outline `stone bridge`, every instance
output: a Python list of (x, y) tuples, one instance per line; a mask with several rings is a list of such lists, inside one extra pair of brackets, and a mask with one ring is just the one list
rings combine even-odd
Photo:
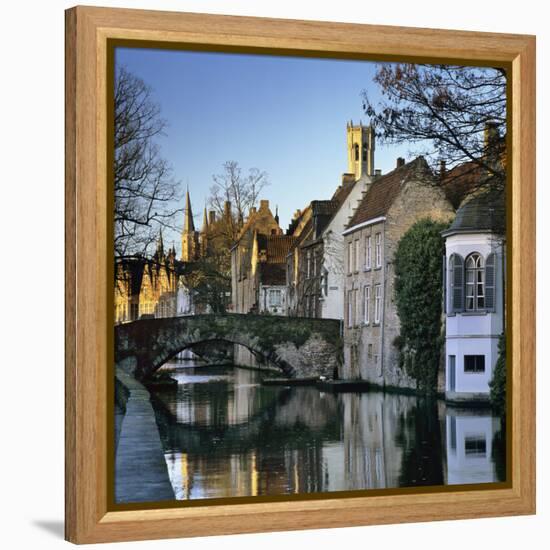
[(279, 368), (286, 377), (310, 377), (323, 375), (331, 378), (336, 367), (340, 368), (343, 360), (339, 320), (244, 314), (204, 315), (141, 320), (115, 326), (115, 365), (133, 373), (138, 380), (145, 380), (164, 364), (185, 349), (207, 342), (226, 342), (242, 345), (270, 364)]

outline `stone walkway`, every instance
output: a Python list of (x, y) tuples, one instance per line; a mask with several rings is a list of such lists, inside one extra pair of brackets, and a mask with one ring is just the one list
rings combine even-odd
[(131, 376), (117, 369), (117, 377), (130, 392), (126, 404), (126, 412), (122, 421), (116, 454), (115, 471), (115, 499), (117, 503), (153, 502), (176, 499), (169, 478), (159, 433), (148, 390)]

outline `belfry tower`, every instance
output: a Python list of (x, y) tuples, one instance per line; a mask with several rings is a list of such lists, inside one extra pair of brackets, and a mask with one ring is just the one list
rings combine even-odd
[(351, 120), (347, 125), (347, 141), (348, 163), (348, 173), (354, 174), (357, 180), (364, 175), (373, 176), (375, 171), (374, 164), (375, 138), (373, 126), (363, 126), (360, 121), (359, 125), (354, 125)]
[(182, 244), (181, 261), (193, 261), (199, 258), (199, 234), (195, 229), (190, 199), (189, 191), (187, 188), (184, 213), (184, 224), (182, 232)]

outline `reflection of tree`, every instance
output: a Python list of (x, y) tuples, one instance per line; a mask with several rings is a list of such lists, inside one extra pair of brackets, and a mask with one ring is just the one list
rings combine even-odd
[(505, 481), (507, 476), (506, 475), (506, 418), (504, 415), (501, 419), (501, 425), (499, 430), (495, 432), (492, 444), (492, 457), (495, 467), (495, 472), (497, 481)]
[(443, 449), (442, 436), (436, 400), (432, 399), (419, 399), (416, 404), (407, 414), (400, 417), (395, 442), (403, 448), (401, 468), (399, 479), (399, 486), (443, 485)]

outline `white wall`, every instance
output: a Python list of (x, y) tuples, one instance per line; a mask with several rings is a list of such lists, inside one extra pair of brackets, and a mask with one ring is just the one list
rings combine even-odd
[[(38, 282), (44, 288), (38, 309), (32, 292), (27, 297), (20, 292), (5, 293), (3, 312), (4, 369), (12, 369), (1, 400), (3, 451), (0, 456), (2, 472), (3, 545), (9, 548), (69, 549), (61, 539), (63, 511), (63, 181), (63, 127), (64, 105), (63, 64), (63, 9), (77, 3), (65, 0), (36, 1), (4, 3), (2, 15), (5, 25), (0, 36), (4, 78), (0, 96), (3, 105), (2, 128), (2, 228), (4, 255), (17, 259), (22, 251), (32, 255), (32, 269), (0, 269), (0, 281), (3, 287), (16, 283), (22, 289), (32, 289)], [(538, 33), (539, 159), (538, 217), (539, 281), (549, 272), (548, 245), (550, 238), (550, 217), (546, 213), (550, 204), (550, 175), (546, 153), (550, 147), (545, 121), (549, 118), (550, 81), (548, 64), (550, 32), (544, 4), (537, 0), (524, 0), (519, 7), (517, 2), (463, 0), (460, 4), (429, 0), (395, 0), (391, 3), (368, 3), (363, 0), (340, 2), (299, 2), (288, 0), (234, 0), (230, 2), (219, 0), (86, 0), (88, 4), (307, 19), (523, 33)], [(408, 548), (420, 546), (425, 550), (463, 550), (468, 546), (516, 550), (528, 540), (530, 549), (546, 548), (550, 518), (549, 451), (550, 430), (538, 430), (538, 516), (352, 528), (195, 539), (109, 545), (101, 545), (101, 549), (161, 549), (215, 550), (222, 544), (226, 550), (279, 550), (282, 546), (327, 549), (361, 547), (367, 539), (370, 546), (382, 548)], [(539, 323), (538, 416), (541, 427), (547, 423), (550, 412), (550, 399), (544, 399), (543, 390), (550, 385), (550, 374), (545, 347), (549, 330), (550, 292), (539, 292), (538, 319)], [(21, 330), (32, 321), (34, 331)]]
[[(345, 275), (344, 268), (345, 240), (342, 233), (350, 218), (357, 207), (370, 180), (368, 177), (362, 177), (355, 185), (339, 210), (323, 232), (323, 237), (326, 243), (324, 255), (324, 266), (328, 271), (327, 296), (323, 296), (321, 318), (344, 319), (344, 293)], [(336, 256), (339, 252), (339, 262)]]
[[(494, 434), (499, 427), (499, 420), (491, 417), (490, 412), (469, 416), (461, 411), (448, 410), (446, 416), (446, 440), (447, 474), (446, 483), (451, 484), (474, 483), (485, 483), (497, 481), (497, 477), (494, 464), (491, 457)], [(486, 452), (468, 453), (466, 449), (466, 438), (478, 439), (484, 442)], [(467, 470), (467, 477), (463, 474)]]
[[(458, 234), (450, 236), (446, 239), (447, 289), (446, 296), (447, 306), (446, 327), (446, 390), (450, 391), (451, 378), (450, 371), (450, 356), (455, 355), (456, 386), (453, 392), (478, 393), (486, 393), (490, 391), (489, 385), (498, 356), (498, 339), (503, 329), (503, 287), (504, 281), (503, 274), (503, 248), (500, 240), (489, 234)], [(495, 311), (476, 315), (472, 314), (450, 313), (451, 296), (452, 292), (450, 287), (451, 273), (449, 266), (449, 260), (452, 254), (459, 254), (464, 260), (474, 252), (481, 254), (485, 263), (488, 255), (492, 253), (496, 254), (495, 277)], [(485, 371), (481, 373), (474, 373), (464, 372), (464, 355), (485, 355)]]

